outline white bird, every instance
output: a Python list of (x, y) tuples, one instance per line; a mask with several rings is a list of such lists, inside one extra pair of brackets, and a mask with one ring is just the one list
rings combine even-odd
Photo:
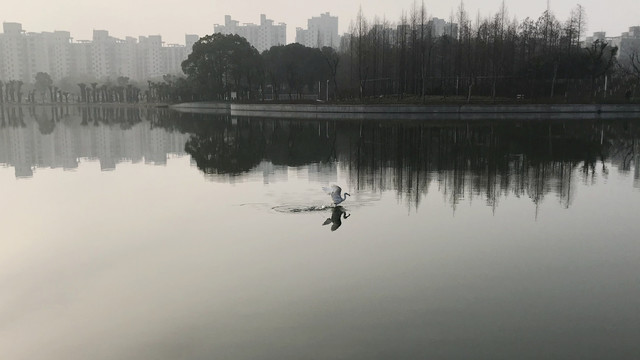
[(323, 189), (327, 194), (331, 195), (333, 201), (336, 206), (344, 201), (345, 201), (347, 196), (350, 196), (350, 194), (345, 192), (343, 198), (341, 195), (342, 190), (339, 186), (335, 185), (330, 186), (332, 187), (323, 187)]

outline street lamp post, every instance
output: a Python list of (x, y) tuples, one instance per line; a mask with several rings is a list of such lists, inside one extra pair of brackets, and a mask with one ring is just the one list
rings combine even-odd
[(326, 100), (328, 103), (329, 99), (329, 80), (326, 80)]

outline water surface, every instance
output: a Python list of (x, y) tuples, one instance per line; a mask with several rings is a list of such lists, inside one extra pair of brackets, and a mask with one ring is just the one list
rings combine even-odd
[[(492, 121), (333, 121), (287, 120), (180, 114), (161, 109), (24, 107), (2, 109), (0, 136), (0, 351), (3, 359), (478, 359), (635, 359), (640, 352), (640, 279), (640, 222), (640, 149), (638, 120)], [(337, 183), (352, 196), (335, 208), (321, 187)]]

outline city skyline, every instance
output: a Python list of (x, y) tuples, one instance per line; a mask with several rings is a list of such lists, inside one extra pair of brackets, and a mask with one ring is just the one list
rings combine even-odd
[[(352, 0), (316, 2), (305, 2), (303, 6), (292, 7), (290, 2), (275, 0), (267, 2), (248, 0), (241, 2), (226, 0), (194, 0), (154, 7), (151, 2), (122, 2), (118, 0), (107, 3), (80, 3), (67, 0), (52, 2), (34, 0), (27, 3), (11, 3), (3, 13), (2, 22), (20, 22), (28, 32), (70, 31), (74, 41), (90, 40), (94, 30), (107, 30), (115, 37), (161, 35), (166, 44), (183, 44), (185, 34), (207, 35), (214, 33), (214, 24), (224, 24), (224, 15), (230, 15), (240, 23), (256, 23), (261, 13), (278, 23), (285, 23), (287, 27), (287, 43), (295, 42), (296, 27), (306, 28), (308, 18), (327, 12), (339, 18), (339, 34), (347, 32), (351, 21), (355, 20), (361, 6), (364, 17), (372, 21), (375, 16), (396, 24), (403, 13), (409, 12), (413, 5), (420, 6), (420, 1), (405, 0), (380, 4), (365, 4)], [(621, 0), (614, 0), (604, 3), (593, 0), (577, 1), (550, 1), (550, 9), (560, 21), (564, 21), (578, 3), (583, 6), (587, 15), (587, 34), (603, 30), (609, 35), (620, 34), (637, 23), (640, 16), (640, 5), (629, 5)], [(510, 0), (504, 2), (511, 19), (538, 18), (547, 7), (547, 1), (531, 2)], [(464, 6), (470, 17), (475, 19), (478, 13), (482, 18), (495, 13), (501, 8), (502, 0), (465, 0)], [(459, 7), (459, 3), (424, 1), (428, 16), (448, 19)], [(137, 21), (133, 16), (144, 15), (144, 20)]]

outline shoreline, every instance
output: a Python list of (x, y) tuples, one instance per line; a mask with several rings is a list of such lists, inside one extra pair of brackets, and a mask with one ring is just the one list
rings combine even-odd
[(294, 119), (343, 120), (506, 120), (517, 120), (624, 119), (640, 119), (640, 104), (467, 104), (425, 105), (385, 104), (334, 104), (246, 103), (210, 102), (190, 102), (177, 104), (159, 103), (144, 103), (130, 104), (108, 103), (92, 103), (30, 104), (2, 103), (1, 107), (86, 107), (166, 109), (186, 113), (222, 115), (238, 117), (252, 117)]
[(256, 103), (252, 104), (238, 103), (208, 102), (172, 104), (169, 108), (180, 112), (214, 114), (225, 114), (233, 116), (247, 116), (308, 119), (369, 119), (373, 120), (384, 119), (426, 120), (433, 119), (538, 119), (564, 119), (579, 118), (583, 119), (602, 118), (627, 118), (640, 117), (640, 104), (537, 104), (479, 105), (475, 104), (453, 105), (345, 105), (323, 104), (272, 104)]

